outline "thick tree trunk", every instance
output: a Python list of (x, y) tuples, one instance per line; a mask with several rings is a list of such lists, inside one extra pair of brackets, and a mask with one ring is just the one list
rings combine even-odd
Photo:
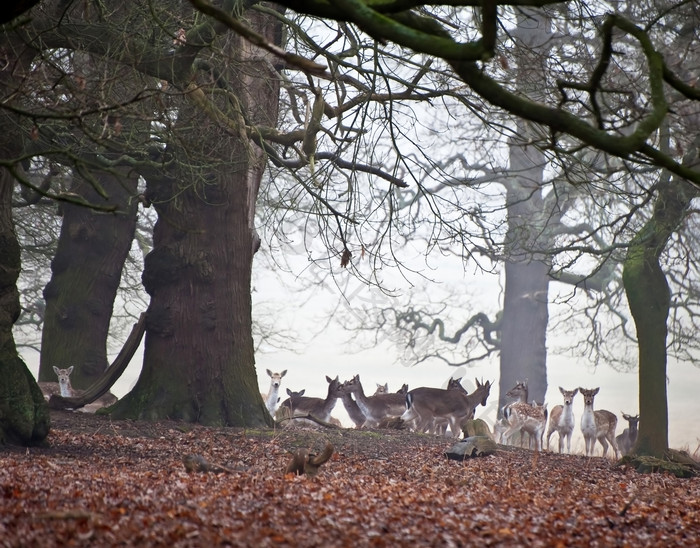
[(52, 261), (52, 278), (43, 291), (46, 305), (39, 377), (39, 381), (57, 381), (52, 366), (64, 368), (72, 365), (76, 367), (71, 379), (74, 388), (85, 389), (98, 379), (108, 366), (106, 342), (115, 299), (117, 295), (122, 270), (134, 236), (138, 201), (134, 199), (137, 179), (126, 171), (122, 177), (113, 173), (97, 173), (95, 177), (109, 196), (109, 200), (101, 199), (88, 182), (81, 180), (72, 191), (92, 203), (103, 205), (117, 205), (117, 213), (106, 213), (71, 204), (62, 204), (63, 223), (56, 253)]
[(697, 195), (696, 189), (684, 181), (670, 181), (660, 186), (659, 195), (655, 202), (652, 216), (631, 242), (623, 267), (623, 282), (631, 313), (635, 322), (639, 349), (639, 404), (640, 414), (638, 439), (632, 450), (633, 454), (663, 458), (668, 451), (668, 420), (666, 354), (667, 322), (670, 306), (670, 290), (660, 263), (660, 256), (672, 235), (681, 223), (693, 197)]
[(16, 284), (21, 267), (20, 258), (20, 247), (15, 234), (12, 218), (12, 192), (15, 180), (6, 169), (0, 167), (0, 443), (8, 442), (24, 445), (32, 445), (42, 443), (49, 432), (50, 420), (47, 404), (33, 376), (17, 353), (12, 331), (13, 326), (20, 313), (19, 295)]
[[(260, 396), (254, 364), (251, 286), (252, 258), (258, 242), (253, 223), (256, 199), (264, 167), (264, 156), (242, 136), (225, 130), (192, 105), (183, 104), (178, 111), (178, 125), (187, 129), (178, 148), (168, 150), (190, 170), (180, 169), (172, 179), (148, 180), (148, 197), (160, 215), (154, 231), (154, 249), (147, 257), (142, 281), (152, 300), (147, 313), (144, 364), (135, 388), (115, 406), (113, 413), (116, 418), (177, 419), (211, 425), (251, 426), (271, 425), (272, 421)], [(240, 63), (232, 62), (227, 81), (248, 119), (271, 126), (276, 123), (279, 85), (268, 71), (263, 53), (236, 37), (231, 39), (231, 52), (239, 57)], [(275, 19), (251, 12), (247, 21), (273, 43), (280, 43), (279, 27), (271, 22)], [(232, 103), (218, 104), (223, 111)]]
[[(49, 431), (50, 420), (48, 407), (38, 386), (31, 373), (18, 355), (12, 331), (14, 324), (20, 313), (19, 293), (16, 285), (21, 267), (21, 256), (12, 218), (12, 196), (15, 180), (11, 173), (4, 168), (0, 168), (0, 443), (5, 442), (29, 445), (43, 443)], [(18, 85), (31, 63), (33, 54), (18, 43), (14, 43), (5, 35), (3, 39), (6, 70), (0, 71), (0, 102), (11, 101), (10, 97), (16, 97)], [(7, 110), (0, 108), (0, 158), (10, 161), (20, 157), (22, 146), (21, 128), (16, 117)], [(23, 56), (18, 58), (12, 55), (17, 51), (23, 51)]]

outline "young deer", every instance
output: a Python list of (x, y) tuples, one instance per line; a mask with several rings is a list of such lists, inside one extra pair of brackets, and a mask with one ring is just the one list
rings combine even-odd
[(632, 416), (622, 412), (622, 417), (627, 421), (629, 426), (623, 430), (622, 434), (618, 435), (616, 439), (619, 448), (622, 455), (628, 455), (631, 451), (637, 439), (638, 433), (639, 415)]
[(266, 369), (267, 374), (271, 379), (270, 389), (266, 395), (262, 395), (269, 413), (273, 416), (278, 406), (280, 400), (279, 395), (279, 391), (282, 378), (287, 374), (287, 369), (279, 373), (273, 373), (270, 369)]
[(513, 403), (506, 405), (503, 410), (504, 417), (509, 427), (501, 435), (503, 443), (508, 443), (511, 436), (519, 431), (523, 434), (529, 434), (529, 445), (532, 449), (533, 441), (536, 451), (542, 450), (542, 441), (547, 422), (547, 410), (545, 405), (539, 406), (533, 403), (533, 405), (528, 404), (528, 388), (527, 379), (524, 381), (517, 381), (515, 386), (511, 390), (507, 392), (506, 396), (518, 400)]
[(586, 456), (593, 456), (596, 439), (603, 445), (603, 458), (607, 456), (608, 441), (612, 447), (615, 453), (615, 458), (618, 458), (619, 452), (615, 436), (615, 432), (617, 424), (617, 417), (612, 413), (606, 410), (601, 410), (593, 411), (594, 399), (599, 391), (599, 387), (594, 389), (585, 389), (578, 387), (584, 399), (584, 410), (581, 419), (581, 428), (584, 438), (586, 446)]
[(466, 394), (463, 390), (454, 389), (446, 390), (431, 388), (414, 389), (407, 394), (406, 399), (408, 407), (401, 418), (405, 421), (418, 421), (417, 429), (421, 431), (425, 428), (430, 428), (430, 433), (435, 433), (436, 425), (444, 421), (448, 421), (453, 437), (457, 438), (461, 433), (462, 425), (468, 420), (473, 418), (476, 407), (480, 404), (485, 406), (490, 392), (491, 383), (487, 381), (483, 384), (476, 380), (476, 389), (472, 394)]
[(566, 439), (567, 453), (571, 453), (571, 439), (575, 424), (575, 418), (572, 406), (573, 400), (578, 392), (578, 388), (571, 391), (558, 387), (563, 397), (564, 401), (563, 405), (557, 405), (552, 409), (546, 437), (547, 441), (547, 449), (549, 452), (550, 441), (551, 435), (556, 431), (559, 437), (559, 453), (563, 453), (564, 441)]
[[(59, 393), (61, 397), (70, 398), (76, 397), (82, 394), (83, 390), (77, 390), (73, 388), (70, 380), (70, 376), (74, 369), (74, 365), (64, 369), (53, 366), (53, 369), (58, 378)], [(117, 397), (108, 392), (98, 398), (93, 402), (80, 409), (86, 412), (93, 412), (100, 408), (112, 405), (117, 402)]]
[(384, 423), (388, 420), (400, 417), (405, 410), (405, 397), (401, 394), (393, 394), (387, 393), (370, 396), (365, 395), (359, 376), (355, 375), (352, 379), (342, 384), (342, 391), (353, 395), (356, 403), (358, 407), (365, 416), (365, 421), (364, 426), (371, 427), (377, 427)]

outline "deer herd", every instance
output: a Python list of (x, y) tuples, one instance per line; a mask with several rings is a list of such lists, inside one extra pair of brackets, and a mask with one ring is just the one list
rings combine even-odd
[[(297, 392), (286, 389), (288, 398), (280, 403), (280, 383), (286, 372), (274, 373), (267, 369), (271, 382), (268, 394), (261, 394), (268, 410), (278, 423), (314, 425), (329, 423), (340, 424), (331, 414), (339, 399), (356, 428), (370, 428), (385, 427), (408, 428), (416, 432), (446, 435), (448, 428), (451, 436), (456, 439), (461, 435), (466, 422), (473, 418), (478, 405), (486, 406), (492, 383), (476, 380), (476, 389), (469, 394), (459, 379), (450, 379), (447, 388), (420, 387), (409, 390), (405, 384), (395, 393), (390, 393), (387, 384), (378, 384), (375, 392), (370, 395), (366, 393), (358, 375), (344, 382), (337, 378), (326, 377), (328, 386), (326, 398), (307, 397), (304, 390)], [(577, 388), (570, 390), (558, 387), (563, 400), (548, 413), (547, 405), (529, 401), (527, 380), (518, 382), (506, 395), (513, 401), (503, 407), (500, 419), (494, 424), (492, 437), (496, 442), (506, 444), (527, 440), (531, 449), (542, 451), (544, 439), (549, 452), (551, 435), (558, 433), (558, 453), (571, 453), (571, 440), (576, 424), (573, 406), (575, 396), (580, 392), (583, 398), (584, 406), (579, 425), (584, 438), (586, 455), (592, 457), (597, 440), (602, 446), (605, 458), (611, 445), (615, 457), (628, 454), (637, 440), (639, 416), (621, 413), (629, 425), (620, 435), (616, 435), (618, 419), (614, 413), (603, 409), (594, 410), (594, 399), (600, 388), (591, 389)]]

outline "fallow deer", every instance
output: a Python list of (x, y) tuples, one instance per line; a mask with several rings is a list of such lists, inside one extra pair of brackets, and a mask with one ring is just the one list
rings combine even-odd
[[(521, 442), (523, 442), (526, 433), (529, 439), (529, 445), (532, 449), (533, 441), (533, 431), (541, 429), (539, 448), (542, 447), (541, 439), (544, 433), (546, 426), (547, 414), (545, 406), (528, 405), (528, 380), (516, 381), (516, 385), (506, 393), (507, 397), (517, 400), (503, 407), (503, 416), (509, 427), (501, 434), (503, 443), (509, 443), (511, 437), (519, 431), (521, 434)], [(517, 415), (513, 417), (513, 411), (520, 411)], [(538, 441), (534, 440), (535, 447), (538, 447)]]
[(345, 408), (348, 415), (355, 425), (356, 429), (362, 427), (365, 423), (365, 416), (350, 393), (344, 390), (340, 390), (340, 398)]
[[(338, 377), (334, 379), (326, 376), (326, 379), (329, 384), (326, 398), (324, 399), (299, 395), (293, 398), (290, 393), (290, 398), (280, 406), (281, 418), (291, 418), (294, 422), (307, 423), (314, 423), (313, 419), (328, 423), (331, 419), (331, 413), (340, 395), (340, 388), (341, 384)], [(314, 418), (309, 420), (309, 416)], [(279, 411), (277, 416), (280, 416)]]
[[(74, 369), (74, 365), (64, 369), (53, 366), (53, 372), (58, 376), (59, 396), (67, 398), (74, 398), (84, 393), (83, 390), (74, 389), (70, 380), (70, 376)], [(98, 409), (115, 404), (118, 398), (111, 393), (108, 392), (98, 398), (93, 402), (79, 409), (85, 412), (94, 412)]]
[(631, 451), (635, 444), (638, 436), (639, 415), (632, 416), (622, 412), (622, 417), (627, 421), (629, 426), (623, 430), (622, 434), (618, 435), (616, 439), (619, 448), (622, 455), (628, 455)]
[(376, 383), (377, 385), (377, 389), (376, 389), (374, 394), (373, 395), (385, 394), (389, 392), (388, 383), (383, 384)]
[(584, 437), (586, 448), (586, 456), (593, 456), (596, 439), (603, 445), (603, 458), (607, 456), (608, 441), (612, 447), (615, 453), (615, 458), (618, 458), (619, 452), (615, 436), (615, 432), (617, 424), (617, 417), (612, 413), (606, 410), (598, 410), (594, 411), (594, 399), (599, 391), (599, 387), (594, 389), (585, 389), (578, 387), (584, 399), (584, 410), (581, 419), (581, 429)]
[(350, 380), (345, 382), (342, 387), (342, 391), (353, 395), (359, 408), (365, 416), (365, 421), (364, 426), (369, 427), (377, 427), (385, 423), (390, 420), (399, 418), (405, 410), (405, 397), (401, 394), (393, 394), (389, 393), (374, 395), (369, 397), (365, 394), (358, 374)]
[[(424, 417), (420, 416), (420, 406), (417, 408), (413, 408), (412, 413), (409, 415), (414, 417), (411, 421), (412, 427), (415, 431), (432, 433), (445, 435), (448, 425), (448, 420), (444, 417), (436, 417), (432, 416)], [(440, 398), (445, 389), (426, 387), (419, 387), (410, 391), (411, 396), (406, 398), (407, 408), (410, 408), (412, 399), (417, 395), (424, 397)], [(461, 383), (461, 377), (459, 378), (450, 378), (446, 390), (458, 390), (468, 395), (468, 392)]]
[(557, 431), (559, 438), (559, 453), (563, 453), (564, 441), (566, 439), (567, 453), (571, 453), (571, 439), (575, 425), (575, 418), (572, 405), (574, 397), (578, 394), (578, 388), (571, 391), (558, 387), (563, 397), (564, 405), (557, 405), (552, 409), (546, 437), (547, 441), (547, 449), (549, 452), (550, 441), (551, 435)]
[(262, 395), (265, 402), (265, 406), (269, 412), (273, 417), (276, 411), (280, 400), (279, 393), (282, 378), (287, 374), (287, 370), (277, 373), (278, 372), (273, 373), (270, 369), (266, 369), (267, 374), (271, 379), (270, 387), (266, 395)]
[[(419, 428), (428, 426), (428, 421), (436, 424), (445, 419), (448, 423), (453, 437), (458, 438), (462, 431), (462, 425), (468, 420), (473, 418), (475, 409), (480, 403), (485, 406), (490, 392), (491, 382), (487, 381), (483, 384), (476, 380), (476, 390), (470, 394), (454, 389), (449, 390), (431, 389), (410, 391), (407, 395), (408, 408), (401, 418), (405, 421), (410, 421), (420, 418), (422, 422)], [(436, 432), (433, 426), (430, 431)]]

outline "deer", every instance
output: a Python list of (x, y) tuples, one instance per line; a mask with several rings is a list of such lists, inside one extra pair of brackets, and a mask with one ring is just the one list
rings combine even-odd
[(327, 395), (325, 399), (303, 396), (303, 390), (297, 396), (287, 389), (287, 391), (290, 397), (281, 405), (276, 417), (280, 416), (280, 419), (291, 419), (295, 422), (308, 423), (319, 422), (330, 423), (331, 419), (331, 413), (336, 404), (337, 400), (340, 396), (340, 390), (341, 384), (337, 375), (335, 379), (326, 376), (326, 379), (329, 384)]
[(408, 393), (406, 397), (408, 407), (401, 418), (406, 421), (420, 420), (419, 428), (426, 428), (431, 421), (430, 432), (435, 433), (435, 425), (444, 420), (448, 422), (453, 437), (458, 438), (462, 431), (462, 425), (468, 420), (473, 418), (476, 407), (480, 404), (485, 406), (490, 392), (491, 382), (481, 383), (476, 378), (476, 390), (468, 395), (463, 390), (453, 389), (447, 390), (426, 388), (422, 390), (416, 389)]
[[(515, 399), (516, 400), (505, 405), (502, 409), (502, 416), (503, 414), (502, 424), (503, 428), (500, 429), (500, 433), (501, 439), (504, 444), (508, 444), (509, 440), (504, 436), (510, 425), (508, 418), (511, 406), (519, 402), (527, 404), (528, 402), (528, 380), (527, 378), (523, 381), (516, 381), (516, 385), (506, 393), (506, 397)], [(521, 431), (521, 446), (522, 444), (523, 438), (526, 433)]]
[(622, 416), (628, 423), (628, 428), (625, 428), (621, 434), (616, 437), (616, 441), (622, 455), (624, 456), (630, 453), (636, 442), (638, 434), (639, 415), (634, 416), (621, 412)]
[(374, 393), (373, 395), (375, 395), (384, 394), (389, 392), (388, 383), (383, 384), (375, 383), (377, 384), (377, 388)]
[(395, 394), (387, 393), (370, 396), (366, 396), (358, 374), (344, 383), (341, 390), (354, 396), (356, 404), (366, 418), (363, 426), (370, 427), (378, 427), (390, 420), (399, 418), (405, 410), (405, 397), (401, 394)]
[(340, 393), (340, 398), (345, 408), (348, 415), (355, 425), (356, 428), (361, 428), (365, 423), (366, 419), (364, 413), (360, 409), (357, 403), (349, 392), (342, 390)]
[[(420, 405), (418, 409), (414, 408), (411, 415), (416, 415), (412, 420), (414, 430), (422, 432), (426, 431), (442, 435), (446, 434), (447, 428), (449, 423), (446, 417), (433, 417), (435, 416), (423, 417), (420, 416)], [(445, 389), (426, 387), (419, 387), (412, 390), (410, 399), (407, 396), (406, 405), (407, 409), (411, 407), (411, 400), (418, 394), (432, 395), (429, 397), (439, 397)], [(461, 383), (461, 377), (459, 378), (450, 378), (446, 390), (458, 390), (468, 395), (468, 393)]]
[(564, 441), (566, 441), (567, 449), (567, 453), (571, 453), (571, 438), (574, 430), (575, 422), (575, 418), (572, 405), (574, 397), (578, 394), (578, 387), (572, 391), (558, 387), (563, 397), (563, 405), (557, 405), (552, 409), (546, 436), (547, 442), (547, 450), (549, 451), (551, 435), (557, 431), (559, 438), (559, 453), (563, 453)]
[(287, 374), (287, 370), (277, 373), (273, 373), (270, 369), (266, 369), (267, 374), (271, 379), (270, 387), (266, 395), (261, 394), (265, 402), (265, 406), (269, 412), (273, 417), (276, 411), (280, 400), (279, 395), (279, 391), (282, 378)]
[(603, 445), (603, 458), (607, 456), (608, 441), (613, 448), (617, 459), (619, 450), (615, 436), (615, 432), (617, 425), (617, 417), (613, 413), (606, 410), (598, 410), (594, 411), (594, 399), (599, 391), (599, 387), (594, 389), (586, 389), (578, 387), (584, 399), (584, 410), (581, 419), (581, 430), (584, 437), (586, 448), (586, 456), (593, 456), (596, 439)]
[(542, 441), (547, 422), (547, 414), (546, 403), (540, 406), (533, 402), (533, 406), (527, 403), (528, 393), (527, 380), (518, 382), (506, 395), (512, 398), (517, 398), (519, 400), (504, 407), (504, 416), (508, 424), (508, 428), (502, 433), (502, 438), (506, 443), (512, 435), (519, 431), (530, 434), (530, 444), (531, 449), (534, 441), (535, 451), (542, 451)]
[[(67, 368), (59, 368), (53, 365), (53, 370), (58, 378), (59, 396), (66, 398), (72, 398), (80, 395), (85, 391), (74, 389), (70, 380), (70, 376), (74, 369), (74, 365)], [(80, 409), (85, 412), (93, 412), (100, 408), (112, 405), (117, 402), (117, 397), (108, 392), (89, 404)]]

